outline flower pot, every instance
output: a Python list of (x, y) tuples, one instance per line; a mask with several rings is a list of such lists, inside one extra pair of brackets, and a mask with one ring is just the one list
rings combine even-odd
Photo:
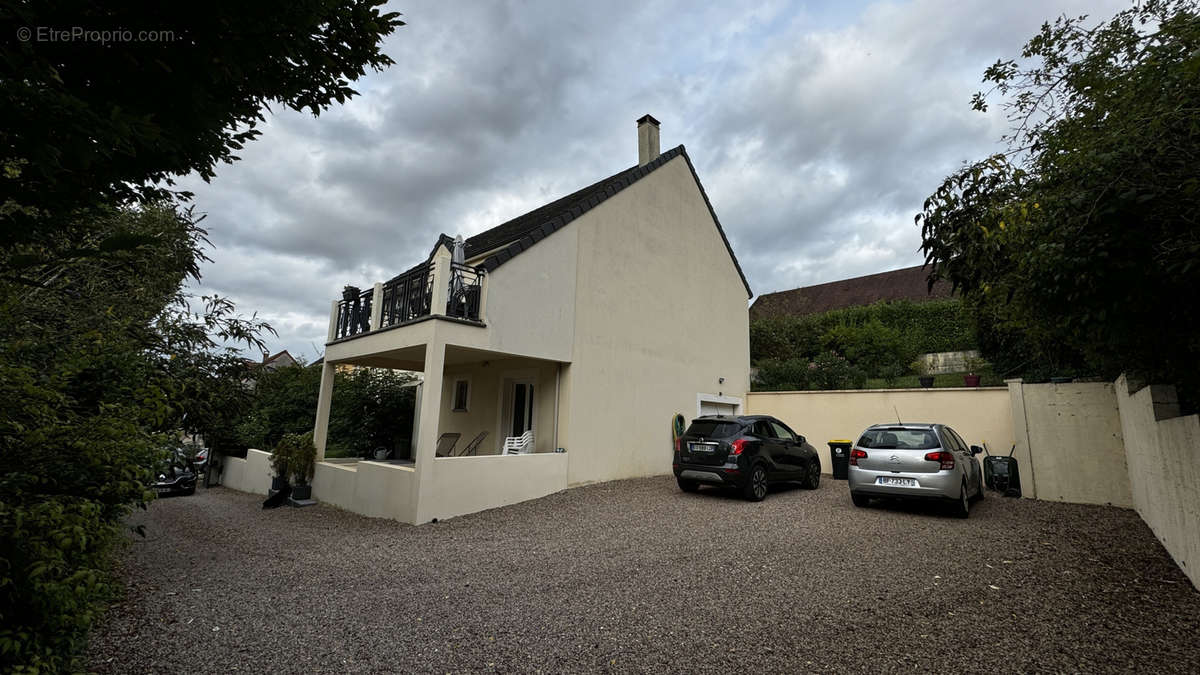
[(293, 487), (291, 497), (294, 500), (306, 500), (311, 498), (311, 485), (305, 484), (299, 484)]
[(980, 386), (980, 382), (981, 376), (971, 374), (973, 375), (964, 375), (964, 385), (967, 387), (976, 387)]
[(272, 478), (271, 489), (273, 491), (278, 491), (283, 489), (288, 486), (288, 481), (287, 483), (286, 477), (280, 476), (275, 476)]
[(926, 388), (931, 388), (933, 385), (935, 377), (931, 376), (920, 376), (919, 380), (921, 387)]

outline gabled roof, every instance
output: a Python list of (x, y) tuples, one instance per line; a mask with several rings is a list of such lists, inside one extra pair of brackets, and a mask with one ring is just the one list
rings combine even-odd
[(881, 301), (907, 300), (917, 302), (952, 297), (951, 283), (944, 281), (936, 282), (931, 291), (928, 285), (926, 272), (923, 265), (768, 294), (758, 297), (750, 308), (750, 319), (755, 319), (782, 316), (800, 316), (850, 307), (867, 305)]
[[(745, 287), (748, 297), (754, 296), (684, 146), (680, 145), (663, 153), (644, 166), (633, 166), (568, 195), (469, 238), (465, 242), (465, 257), (469, 259), (491, 253), (478, 265), (491, 272), (541, 240), (594, 208), (622, 190), (637, 182), (677, 156), (681, 156), (685, 159), (719, 233)], [(448, 239), (451, 250), (454, 241), (442, 234), (434, 249)]]

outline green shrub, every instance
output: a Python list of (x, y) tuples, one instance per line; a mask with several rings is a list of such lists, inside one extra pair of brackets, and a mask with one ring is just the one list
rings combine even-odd
[(846, 359), (831, 351), (821, 353), (812, 361), (801, 359), (779, 360), (769, 360), (760, 363), (754, 389), (758, 391), (859, 389), (865, 385), (867, 378), (866, 372), (852, 364)]
[(887, 302), (797, 317), (778, 317), (755, 320), (750, 323), (751, 358), (756, 365), (766, 361), (784, 362), (795, 359), (814, 361), (823, 353), (831, 351), (844, 355), (851, 364), (869, 374), (882, 376), (897, 369), (901, 371), (918, 355), (929, 352), (955, 351), (978, 348), (973, 314), (957, 298), (917, 303), (907, 301)]
[(311, 481), (315, 470), (316, 452), (312, 431), (302, 434), (290, 434), (284, 438), (291, 444), (290, 463), (290, 472), (293, 479), (298, 485), (305, 485)]

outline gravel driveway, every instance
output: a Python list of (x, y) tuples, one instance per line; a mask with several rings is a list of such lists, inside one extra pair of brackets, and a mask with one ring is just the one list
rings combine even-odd
[(854, 508), (844, 485), (825, 477), (819, 490), (779, 489), (760, 504), (743, 502), (718, 492), (680, 493), (670, 478), (628, 480), (576, 488), (535, 501), (418, 527), (361, 517), (329, 507), (261, 511), (260, 498), (220, 488), (156, 502), (134, 520), (146, 524), (148, 538), (131, 543), (123, 565), (130, 592), (94, 633), (89, 666), (99, 672), (152, 672), (749, 671), (1192, 671), (1200, 659), (1200, 598), (1133, 510), (988, 497), (965, 522), (924, 507)]

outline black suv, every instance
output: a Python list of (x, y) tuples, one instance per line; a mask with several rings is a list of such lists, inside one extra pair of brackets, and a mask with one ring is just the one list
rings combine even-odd
[(799, 481), (808, 489), (818, 488), (821, 470), (819, 456), (814, 448), (782, 422), (772, 416), (759, 415), (755, 416), (705, 416), (694, 419), (685, 433), (675, 442), (673, 471), (681, 490), (693, 493), (701, 483), (738, 488), (746, 499), (756, 501), (764, 500), (770, 482)]

